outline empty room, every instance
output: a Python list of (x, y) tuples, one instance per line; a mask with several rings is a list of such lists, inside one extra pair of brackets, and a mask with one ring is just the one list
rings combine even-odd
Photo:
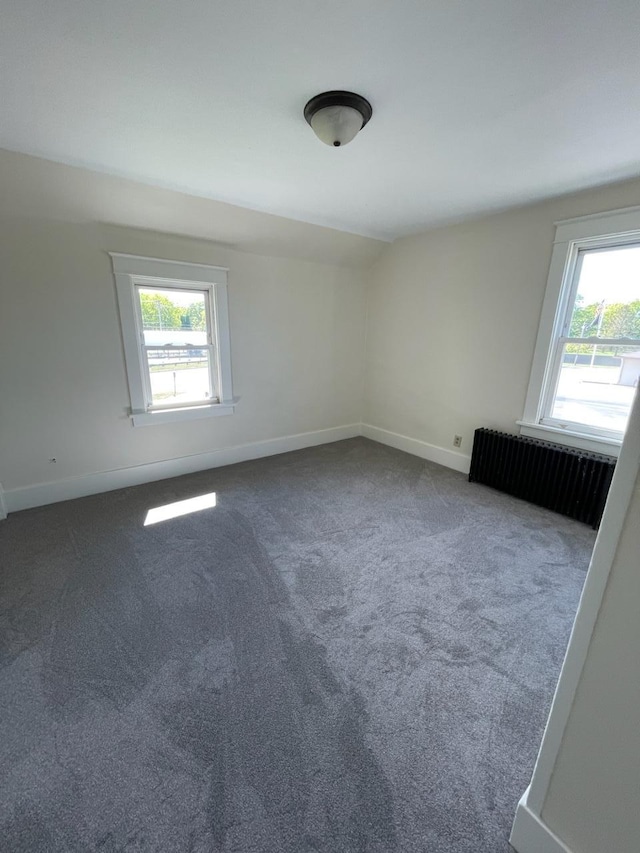
[(640, 6), (630, 2), (346, 0), (339, 2), (7, 0), (0, 37), (0, 850), (15, 853), (632, 853), (640, 851), (640, 403), (636, 403), (640, 372)]

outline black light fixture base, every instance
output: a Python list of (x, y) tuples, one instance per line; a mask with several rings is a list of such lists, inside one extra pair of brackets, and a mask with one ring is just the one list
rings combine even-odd
[(304, 116), (307, 122), (311, 125), (311, 120), (318, 111), (324, 108), (334, 106), (343, 106), (350, 107), (358, 111), (362, 115), (363, 119), (362, 127), (364, 127), (370, 119), (372, 115), (372, 107), (368, 100), (361, 96), (352, 92), (340, 90), (333, 90), (316, 95), (308, 101), (304, 108)]

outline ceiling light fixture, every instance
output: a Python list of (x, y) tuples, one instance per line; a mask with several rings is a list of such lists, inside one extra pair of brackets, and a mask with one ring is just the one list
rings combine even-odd
[(372, 115), (372, 108), (370, 103), (360, 95), (351, 92), (338, 90), (327, 92), (317, 95), (309, 100), (304, 109), (304, 117), (321, 141), (330, 146), (338, 147), (348, 144), (367, 123)]

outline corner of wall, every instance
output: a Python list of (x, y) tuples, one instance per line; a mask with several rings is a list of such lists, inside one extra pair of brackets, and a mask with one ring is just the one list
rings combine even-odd
[(72, 478), (36, 484), (7, 491), (6, 500), (0, 486), (0, 510), (5, 514), (31, 508), (174, 477), (236, 463), (357, 437), (362, 433), (359, 422), (340, 426), (223, 448), (203, 453), (173, 458), (114, 470), (97, 472)]
[(571, 853), (570, 849), (549, 829), (543, 818), (543, 808), (546, 802), (552, 777), (570, 719), (579, 685), (590, 650), (592, 638), (600, 615), (600, 610), (632, 500), (640, 466), (640, 392), (638, 392), (633, 406), (596, 541), (565, 657), (530, 785), (518, 806), (511, 836), (511, 844), (518, 853)]
[(527, 804), (528, 788), (520, 801), (517, 808), (516, 815), (509, 841), (511, 845), (517, 853), (575, 853), (560, 838), (553, 833), (540, 817), (534, 814)]
[(6, 519), (7, 515), (7, 510), (5, 501), (4, 496), (4, 490), (0, 482), (0, 521)]
[(465, 454), (460, 453), (407, 436), (377, 427), (363, 422), (361, 426), (363, 436), (370, 439), (455, 470), (465, 474), (469, 473), (471, 457)]

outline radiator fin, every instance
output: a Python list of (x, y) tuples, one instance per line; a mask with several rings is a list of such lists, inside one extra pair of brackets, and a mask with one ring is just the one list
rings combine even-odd
[(600, 522), (614, 470), (616, 460), (612, 457), (570, 448), (536, 439), (511, 435), (484, 428), (475, 430), (469, 481), (487, 485), (509, 494), (584, 522), (596, 529)]

